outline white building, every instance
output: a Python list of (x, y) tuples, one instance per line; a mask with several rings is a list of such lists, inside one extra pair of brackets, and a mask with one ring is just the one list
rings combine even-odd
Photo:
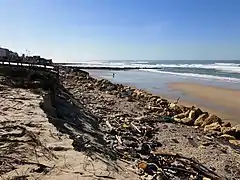
[(9, 52), (9, 56), (16, 57), (18, 56), (18, 53), (10, 51)]
[(8, 50), (10, 49), (0, 47), (0, 57), (11, 57), (9, 56), (13, 57), (17, 57), (18, 55), (18, 53)]
[(9, 50), (5, 48), (1, 48), (0, 46), (0, 57), (7, 57), (9, 53)]

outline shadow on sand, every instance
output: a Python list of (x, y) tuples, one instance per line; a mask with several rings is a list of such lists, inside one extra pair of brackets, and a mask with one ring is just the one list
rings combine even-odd
[(46, 71), (38, 71), (32, 70), (25, 68), (7, 68), (5, 67), (1, 69), (0, 75), (4, 76), (3, 82), (7, 85), (14, 88), (22, 88), (29, 89), (33, 92), (43, 95), (43, 102), (41, 102), (40, 106), (47, 115), (49, 122), (53, 124), (59, 131), (63, 133), (68, 134), (71, 139), (73, 139), (73, 146), (75, 150), (85, 152), (89, 155), (97, 155), (98, 159), (99, 159), (108, 164), (115, 165), (114, 161), (118, 159), (115, 151), (110, 148), (106, 146), (106, 142), (104, 139), (104, 135), (100, 129), (99, 124), (99, 119), (95, 116), (86, 108), (81, 103), (76, 100), (72, 94), (61, 85), (56, 83), (56, 78), (50, 73)]

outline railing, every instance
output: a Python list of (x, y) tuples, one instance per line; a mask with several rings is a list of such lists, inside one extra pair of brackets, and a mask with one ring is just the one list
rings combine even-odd
[(40, 61), (34, 59), (30, 59), (14, 58), (4, 58), (0, 57), (0, 65), (3, 66), (8, 66), (23, 67), (21, 66), (28, 67), (34, 69), (45, 69), (55, 73), (59, 74), (59, 66), (54, 64), (55, 63), (49, 63), (47, 60), (45, 61), (42, 60)]

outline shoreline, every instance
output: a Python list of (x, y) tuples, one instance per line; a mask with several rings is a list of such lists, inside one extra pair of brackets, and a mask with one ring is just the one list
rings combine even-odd
[[(238, 90), (231, 89), (220, 87), (214, 86), (210, 86), (194, 83), (187, 83), (183, 82), (185, 83), (170, 83), (168, 86), (170, 89), (180, 91), (188, 95), (189, 96), (193, 97), (193, 96), (199, 99), (198, 101), (195, 101), (195, 104), (211, 112), (218, 114), (223, 118), (221, 119), (226, 119), (232, 123), (235, 124), (240, 124), (240, 118), (239, 120), (240, 112), (239, 113), (240, 100), (236, 97), (240, 97), (240, 91)], [(188, 104), (193, 103), (192, 101), (188, 102), (182, 101), (184, 104)], [(209, 103), (211, 103), (211, 107), (208, 106)]]
[[(174, 105), (172, 104), (179, 106), (183, 108), (186, 108), (190, 110), (193, 108), (197, 109), (200, 108), (205, 113), (215, 115), (221, 116), (220, 119), (221, 119), (221, 123), (229, 123), (235, 125), (240, 125), (239, 121), (235, 121), (239, 118), (236, 117), (234, 118), (227, 113), (221, 112), (219, 110), (203, 105), (199, 105), (201, 104), (192, 101), (182, 100), (181, 101), (181, 97), (175, 97), (159, 93), (154, 93), (148, 90), (144, 90), (135, 86), (131, 85), (131, 83), (128, 83), (127, 85), (123, 83), (119, 84), (115, 82), (113, 82), (107, 78), (103, 77), (99, 74), (95, 74), (94, 71), (87, 71), (91, 77), (91, 73), (93, 73), (93, 79), (99, 81), (106, 81), (107, 83), (108, 84), (116, 86), (120, 86), (124, 88), (126, 88), (130, 90), (137, 91), (137, 96), (139, 92), (140, 94), (140, 100), (141, 98), (141, 93), (145, 94), (147, 96), (161, 99), (166, 100), (169, 104), (169, 106)], [(179, 90), (179, 88), (173, 88), (173, 85), (177, 85), (191, 84), (189, 83), (168, 83), (167, 86), (171, 86), (174, 90)], [(205, 87), (204, 85), (200, 84), (194, 84), (194, 86), (197, 85), (195, 86)], [(221, 89), (220, 87), (214, 87), (213, 85), (214, 90)], [(233, 92), (240, 93), (236, 90), (232, 90)], [(178, 98), (180, 98), (179, 99), (176, 105), (175, 103)], [(226, 90), (231, 92), (231, 89)], [(179, 119), (176, 121), (181, 122)], [(148, 101), (148, 97), (146, 101), (147, 103)], [(177, 115), (176, 115), (172, 117), (179, 116)], [(108, 71), (108, 73), (110, 72), (112, 71)], [(136, 94), (134, 95), (134, 99)], [(111, 79), (114, 80), (114, 79), (115, 78)], [(138, 97), (137, 100), (139, 100)], [(144, 94), (143, 97), (144, 99)]]
[[(176, 99), (180, 97), (179, 103), (185, 106), (191, 107), (193, 105), (213, 114), (217, 114), (225, 121), (229, 121), (233, 124), (240, 124), (240, 121), (238, 117), (240, 116), (240, 115), (237, 110), (232, 108), (235, 105), (229, 106), (227, 107), (222, 105), (221, 102), (215, 100), (213, 101), (206, 98), (204, 99), (193, 93), (189, 93), (177, 87), (172, 87), (176, 84), (190, 84), (198, 86), (198, 88), (202, 88), (209, 87), (210, 86), (203, 83), (199, 83), (197, 84), (180, 81), (181, 82), (172, 82), (164, 84), (164, 83), (159, 84), (155, 89), (150, 88), (146, 87), (144, 89), (148, 92), (153, 94), (157, 96), (165, 98), (173, 102), (177, 100)], [(92, 76), (98, 79), (107, 79), (114, 83), (116, 83), (120, 82), (121, 84), (125, 84), (126, 86), (130, 86), (136, 89), (137, 88), (142, 89), (143, 85), (139, 84), (141, 81), (130, 83), (132, 82), (128, 79), (127, 78), (125, 83), (124, 77), (122, 81), (122, 79), (118, 79), (123, 77), (118, 77), (119, 73), (117, 75), (117, 79), (111, 77), (111, 73), (115, 71), (95, 71), (89, 70), (91, 71), (88, 71)], [(226, 89), (223, 87), (215, 85), (213, 87), (215, 91), (220, 91)], [(228, 89), (228, 91), (237, 92), (239, 91), (235, 89)], [(215, 93), (213, 93), (213, 96), (215, 96)]]

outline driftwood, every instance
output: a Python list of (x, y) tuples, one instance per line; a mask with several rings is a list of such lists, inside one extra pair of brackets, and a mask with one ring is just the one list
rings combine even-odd
[(133, 124), (133, 122), (131, 122), (131, 126), (140, 133), (141, 133), (141, 132), (138, 127)]
[(193, 170), (185, 169), (181, 168), (172, 166), (163, 166), (160, 168), (168, 170), (167, 169), (175, 170), (181, 172), (186, 172), (193, 175), (201, 174), (204, 176), (215, 180), (220, 179), (222, 179), (216, 173), (200, 163), (192, 158), (181, 156), (183, 155), (178, 154), (166, 153), (158, 152), (154, 152), (154, 155), (157, 157), (167, 157), (175, 159), (175, 160), (181, 162), (186, 168), (190, 168)]
[(121, 136), (115, 135), (116, 138), (120, 145), (121, 144), (122, 145), (123, 144), (121, 138)]
[(111, 132), (113, 129), (113, 128), (109, 121), (107, 120), (106, 119), (106, 124), (110, 130)]

